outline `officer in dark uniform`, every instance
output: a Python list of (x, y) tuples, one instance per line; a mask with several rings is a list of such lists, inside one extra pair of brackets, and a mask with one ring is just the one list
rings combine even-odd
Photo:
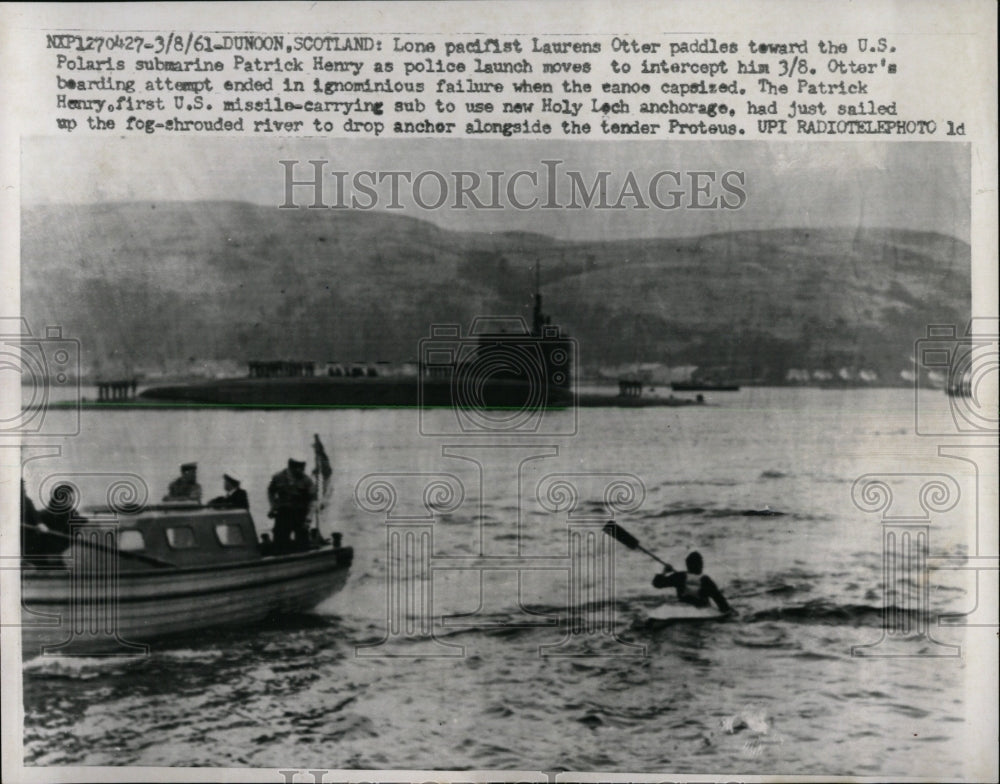
[(21, 479), (21, 522), (23, 526), (33, 526), (37, 525), (37, 511), (32, 501), (27, 495), (26, 491), (25, 480)]
[(26, 493), (25, 481), (21, 479), (21, 531), (22, 553), (30, 561), (32, 556), (41, 554), (43, 549), (42, 542), (45, 533), (39, 529), (38, 513), (33, 503)]
[(162, 498), (164, 502), (186, 501), (200, 503), (202, 496), (202, 489), (197, 480), (197, 463), (192, 462), (180, 465), (181, 475), (169, 485), (168, 494)]
[(212, 499), (208, 505), (214, 507), (220, 508), (243, 509), (249, 509), (249, 503), (246, 491), (242, 489), (240, 481), (228, 474), (223, 474), (225, 494)]
[(291, 539), (294, 535), (295, 549), (307, 549), (309, 544), (308, 520), (312, 504), (318, 498), (315, 484), (305, 471), (306, 462), (289, 458), (287, 468), (272, 477), (268, 490), (268, 496), (271, 508), (268, 516), (274, 519), (274, 545), (277, 550), (290, 549)]
[(41, 510), (36, 510), (24, 494), (21, 499), (27, 500), (27, 506), (22, 507), (22, 529), (24, 554), (31, 562), (37, 557), (41, 557), (40, 562), (44, 563), (44, 556), (58, 555), (66, 549), (69, 543), (70, 522), (85, 524), (86, 520), (77, 513), (78, 498), (76, 488), (72, 485), (65, 483), (54, 487), (48, 505)]

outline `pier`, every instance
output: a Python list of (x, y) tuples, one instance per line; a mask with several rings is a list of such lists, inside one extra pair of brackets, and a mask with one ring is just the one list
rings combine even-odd
[(105, 381), (98, 381), (96, 385), (98, 389), (98, 402), (106, 402), (132, 400), (136, 398), (137, 384), (137, 379), (132, 379)]
[(642, 396), (643, 386), (643, 381), (627, 379), (621, 379), (618, 381), (619, 391), (619, 397), (638, 398)]
[(315, 373), (315, 363), (311, 361), (277, 361), (249, 361), (249, 378), (278, 378), (313, 377)]

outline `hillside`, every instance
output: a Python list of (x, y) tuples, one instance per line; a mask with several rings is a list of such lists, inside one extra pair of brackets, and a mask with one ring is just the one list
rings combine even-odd
[(530, 233), (462, 233), (443, 230), (426, 221), (384, 212), (285, 210), (234, 202), (140, 203), (28, 207), (22, 213), (22, 310), (32, 325), (61, 324), (66, 335), (81, 339), (85, 373), (110, 375), (137, 372), (154, 375), (195, 370), (209, 361), (287, 358), (402, 361), (415, 358), (432, 322), (468, 325), (475, 315), (530, 314), (534, 261), (541, 261), (546, 310), (579, 344), (583, 369), (643, 361), (676, 365), (727, 365), (734, 376), (780, 382), (791, 368), (871, 368), (883, 383), (900, 383), (899, 372), (910, 367), (913, 343), (933, 323), (966, 323), (970, 310), (970, 248), (966, 243), (939, 234), (896, 230), (804, 229), (722, 233), (693, 238), (574, 243)]

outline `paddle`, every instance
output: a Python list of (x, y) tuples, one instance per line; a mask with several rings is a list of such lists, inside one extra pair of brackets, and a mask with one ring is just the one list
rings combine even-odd
[(603, 528), (603, 532), (611, 536), (630, 550), (639, 550), (665, 566), (670, 566), (667, 562), (663, 560), (653, 553), (641, 546), (638, 540), (623, 528), (612, 521), (608, 521)]
[[(76, 540), (77, 544), (99, 550), (111, 552), (125, 558), (129, 558), (154, 565), (163, 568), (177, 568), (176, 564), (165, 560), (139, 553), (122, 550), (81, 538)], [(64, 533), (50, 529), (44, 532), (38, 531), (32, 526), (22, 523), (22, 530), (33, 530), (39, 533), (59, 538), (71, 543), (75, 540), (71, 537)]]

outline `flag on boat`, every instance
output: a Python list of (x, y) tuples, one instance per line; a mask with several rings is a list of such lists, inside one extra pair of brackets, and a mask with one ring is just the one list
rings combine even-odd
[(331, 462), (317, 434), (315, 434), (313, 447), (315, 456), (315, 466), (314, 473), (318, 487), (318, 495), (321, 505), (325, 506), (327, 500), (332, 492), (332, 478), (333, 470)]

